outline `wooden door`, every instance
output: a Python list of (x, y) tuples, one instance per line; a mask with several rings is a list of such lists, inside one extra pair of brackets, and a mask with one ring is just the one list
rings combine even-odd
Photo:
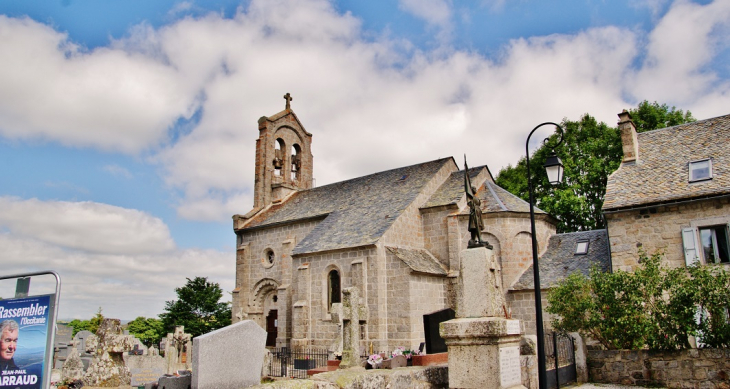
[(276, 343), (278, 324), (278, 314), (277, 310), (270, 310), (269, 314), (266, 319), (266, 324), (267, 322), (266, 328), (267, 334), (266, 347), (276, 347)]

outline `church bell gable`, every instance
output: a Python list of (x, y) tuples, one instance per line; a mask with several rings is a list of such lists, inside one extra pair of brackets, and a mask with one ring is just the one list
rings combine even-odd
[(292, 98), (288, 92), (284, 97), (287, 103), (284, 110), (270, 117), (261, 117), (258, 122), (259, 132), (256, 147), (256, 159), (254, 205), (254, 209), (259, 209), (280, 201), (294, 191), (312, 188), (313, 180), (313, 157), (311, 151), (311, 145), (312, 135), (306, 131), (291, 108)]

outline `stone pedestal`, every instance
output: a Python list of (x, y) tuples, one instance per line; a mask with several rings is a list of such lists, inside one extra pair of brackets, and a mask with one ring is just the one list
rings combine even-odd
[(500, 281), (500, 270), (490, 249), (482, 247), (465, 250), (461, 252), (460, 274), (458, 279), (456, 319), (440, 323), (440, 334), (445, 341), (448, 348), (449, 372), (449, 388), (492, 388), (496, 389), (523, 388), (521, 381), (520, 352), (520, 324), (518, 320), (508, 320), (503, 317), (504, 296)]

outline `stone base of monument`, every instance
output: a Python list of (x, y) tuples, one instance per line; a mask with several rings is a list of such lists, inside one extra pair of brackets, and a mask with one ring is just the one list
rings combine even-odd
[(519, 321), (495, 317), (483, 317), (479, 318), (460, 318), (441, 323), (441, 335), (445, 340), (448, 347), (449, 383), (449, 388), (492, 388), (496, 389), (523, 388), (521, 381), (520, 350), (520, 330)]

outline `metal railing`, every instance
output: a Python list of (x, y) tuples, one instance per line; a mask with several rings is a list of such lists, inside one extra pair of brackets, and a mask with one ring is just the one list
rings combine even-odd
[(560, 388), (560, 385), (576, 381), (577, 375), (575, 363), (574, 342), (572, 338), (566, 334), (554, 332), (545, 334), (545, 345), (546, 363), (548, 388)]
[(283, 377), (307, 379), (307, 371), (316, 368), (326, 366), (330, 355), (329, 351), (323, 348), (292, 349), (288, 347), (283, 347), (279, 348), (267, 348), (271, 353), (268, 369), (265, 367), (264, 372), (273, 377)]

